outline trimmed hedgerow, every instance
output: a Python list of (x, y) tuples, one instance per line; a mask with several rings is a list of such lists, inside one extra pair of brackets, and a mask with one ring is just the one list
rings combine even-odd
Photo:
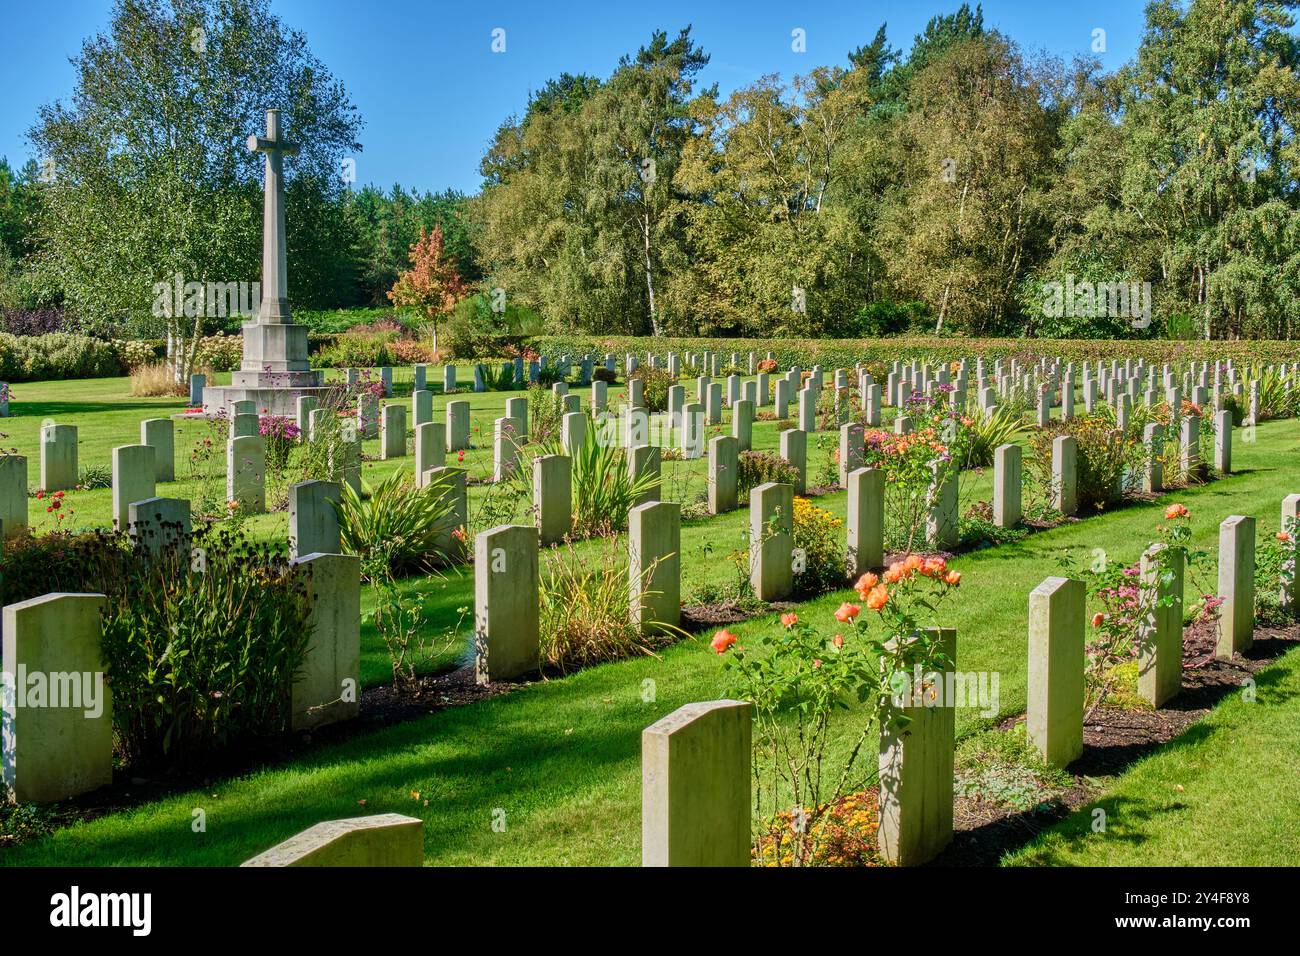
[(771, 351), (781, 367), (798, 364), (806, 368), (818, 363), (826, 367), (849, 367), (859, 361), (891, 362), (896, 359), (944, 360), (962, 357), (1017, 358), (1029, 363), (1045, 356), (1074, 361), (1143, 358), (1152, 363), (1233, 358), (1240, 362), (1293, 362), (1297, 346), (1295, 342), (1255, 340), (1216, 341), (1190, 340), (1090, 340), (983, 338), (912, 336), (850, 340), (829, 339), (817, 340), (628, 337), (552, 335), (535, 337), (530, 344), (547, 355), (564, 354), (644, 352), (699, 352), (705, 349), (728, 354), (753, 352), (761, 358)]

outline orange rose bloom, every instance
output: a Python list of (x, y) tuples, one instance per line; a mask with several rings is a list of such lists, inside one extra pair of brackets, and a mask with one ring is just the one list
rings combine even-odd
[(821, 659), (813, 659), (813, 669), (819, 669), (822, 665)]
[(879, 582), (879, 577), (875, 574), (871, 572), (865, 572), (858, 580), (854, 586), (854, 590), (865, 599), (865, 595)]
[(887, 588), (883, 585), (879, 585), (872, 590), (867, 599), (867, 604), (870, 609), (876, 611), (881, 610), (889, 600), (889, 594)]
[(841, 623), (846, 623), (857, 617), (860, 612), (860, 606), (845, 602), (841, 604), (840, 608), (835, 612), (835, 619)]
[(1176, 503), (1169, 506), (1166, 511), (1165, 516), (1167, 520), (1171, 520), (1179, 518), (1185, 517), (1190, 513), (1186, 506), (1180, 503)]
[(908, 572), (916, 572), (922, 568), (923, 562), (920, 555), (912, 554), (907, 557), (903, 563), (904, 570)]
[(737, 636), (724, 629), (717, 631), (711, 643), (711, 647), (717, 654), (721, 655), (736, 642)]
[(842, 635), (838, 634), (833, 638), (832, 645), (837, 648), (842, 648), (844, 644), (844, 639)]
[(924, 561), (921, 569), (921, 573), (927, 576), (931, 576), (938, 577), (943, 575), (947, 569), (946, 562), (943, 558), (929, 558)]
[(1289, 542), (1291, 539), (1291, 534), (1286, 531), (1279, 531), (1276, 536), (1277, 540), (1281, 542)]
[(790, 613), (782, 614), (780, 618), (781, 624), (788, 629), (795, 625), (798, 620), (797, 614), (792, 612)]
[(1097, 612), (1092, 619), (1092, 626), (1095, 628), (1099, 628), (1105, 620), (1105, 615), (1101, 612)]
[(955, 586), (958, 585), (961, 579), (961, 572), (954, 570), (948, 571), (944, 579), (947, 584), (951, 586)]
[(889, 583), (897, 583), (904, 577), (904, 571), (900, 563), (894, 563), (886, 571), (884, 575), (884, 580)]

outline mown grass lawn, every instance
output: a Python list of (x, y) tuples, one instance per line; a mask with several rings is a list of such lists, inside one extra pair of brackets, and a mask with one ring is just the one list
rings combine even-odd
[[(72, 827), (9, 851), (0, 860), (13, 864), (234, 864), (321, 820), (366, 813), (401, 812), (425, 819), (426, 859), (431, 864), (635, 864), (640, 858), (640, 731), (681, 704), (725, 695), (719, 662), (704, 640), (692, 638), (667, 649), (660, 656), (608, 664), (320, 748), (292, 761)], [(958, 598), (945, 606), (944, 621), (959, 629), (958, 668), (1000, 673), (1000, 717), (1019, 713), (1025, 706), (1025, 614), (1027, 594), (1064, 559), (1089, 560), (1098, 546), (1113, 560), (1133, 561), (1154, 537), (1163, 511), (1162, 502), (1127, 507), (958, 559), (964, 578)], [(1275, 527), (1280, 499), (1300, 489), (1300, 421), (1261, 425), (1255, 442), (1237, 448), (1238, 475), (1170, 496), (1193, 509), (1196, 545), (1214, 550), (1218, 522), (1229, 513), (1256, 514), (1263, 530)], [(1219, 814), (1254, 818), (1262, 833), (1278, 833), (1277, 852), (1295, 857), (1300, 840), (1283, 825), (1297, 816), (1294, 795), (1268, 803), (1233, 783), (1235, 770), (1215, 781), (1213, 735), (1206, 738), (1205, 787), (1214, 789)], [(1184, 860), (1205, 863), (1253, 862), (1259, 854), (1241, 840), (1223, 841), (1212, 830), (1179, 827), (1175, 811), (1149, 801), (1152, 841), (1182, 840)], [(716, 556), (738, 537), (746, 517), (742, 512), (688, 525), (682, 533), (686, 594), (707, 575), (731, 573)], [(1271, 767), (1295, 752), (1293, 735), (1244, 733), (1217, 737), (1242, 766)], [(1296, 668), (1294, 654), (1260, 676), (1261, 695), (1249, 719), (1295, 720), (1289, 680), (1267, 675)], [(1131, 776), (1140, 797), (1169, 779), (1158, 755), (1114, 782), (1117, 794)], [(798, 612), (832, 637), (837, 628), (831, 614), (848, 592), (838, 592), (803, 604)], [(842, 750), (857, 729), (852, 712), (836, 720), (836, 746)], [(446, 583), (448, 609), (469, 598), (468, 577)], [(771, 615), (732, 627), (742, 642), (775, 622)], [(987, 727), (989, 721), (965, 710), (958, 713), (959, 736)], [(193, 810), (206, 810), (207, 832), (192, 831)], [(842, 514), (843, 494), (821, 498), (818, 503)], [(1278, 689), (1276, 696), (1264, 693), (1266, 680)], [(1143, 862), (1141, 839), (1132, 851)]]

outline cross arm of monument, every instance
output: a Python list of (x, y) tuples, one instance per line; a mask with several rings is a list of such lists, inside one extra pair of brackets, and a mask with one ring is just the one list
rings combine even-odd
[(292, 156), (298, 154), (299, 150), (298, 144), (280, 140), (276, 140), (250, 135), (247, 140), (247, 148), (251, 151), (267, 153), (279, 152), (283, 154)]

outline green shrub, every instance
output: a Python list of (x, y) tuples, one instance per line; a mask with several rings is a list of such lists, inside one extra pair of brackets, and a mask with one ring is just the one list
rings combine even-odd
[(119, 376), (124, 370), (117, 353), (110, 343), (78, 334), (58, 332), (35, 336), (17, 336), (0, 332), (0, 380), (14, 382)]
[(149, 558), (136, 550), (123, 586), (93, 585), (109, 594), (103, 620), (102, 651), (113, 696), (112, 716), (119, 744), (128, 762), (148, 762), (164, 758), (192, 765), (212, 754), (290, 729), (291, 687), (312, 638), (305, 576), (291, 565), (285, 545), (253, 544), (238, 531), (218, 528), (199, 532)]
[(738, 494), (742, 499), (747, 497), (750, 491), (759, 485), (770, 482), (796, 484), (798, 479), (798, 469), (780, 456), (769, 452), (746, 451), (740, 453), (738, 457), (737, 478)]
[(570, 544), (556, 550), (545, 565), (540, 588), (540, 625), (542, 659), (547, 664), (562, 670), (652, 653), (651, 644), (643, 637), (640, 626), (631, 620), (626, 546), (611, 536), (600, 557), (580, 553)]
[[(572, 456), (572, 490), (574, 506), (573, 523), (579, 535), (605, 536), (625, 527), (630, 508), (660, 480), (657, 476), (642, 475), (634, 482), (630, 476), (623, 450), (610, 441), (606, 441), (601, 429), (589, 415), (584, 443)], [(565, 449), (554, 443), (544, 454), (563, 454)]]
[(1076, 466), (1078, 505), (1080, 511), (1103, 509), (1122, 498), (1122, 479), (1126, 471), (1140, 466), (1141, 444), (1129, 435), (1119, 433), (1103, 415), (1084, 415), (1065, 422), (1055, 418), (1048, 426), (1036, 430), (1031, 439), (1034, 452), (1034, 467), (1048, 488), (1051, 482), (1052, 445), (1055, 438), (1065, 435), (1074, 437), (1077, 448)]
[(651, 412), (665, 412), (668, 408), (668, 391), (676, 382), (665, 369), (653, 368), (648, 365), (638, 367), (628, 378), (633, 379), (640, 379), (643, 383), (643, 405)]
[(1017, 439), (1028, 431), (1028, 426), (1019, 409), (1009, 404), (999, 404), (992, 414), (978, 413), (962, 422), (965, 433), (960, 444), (965, 446), (961, 464), (963, 468), (987, 467), (993, 464), (996, 450), (1001, 445), (1015, 443)]
[(454, 504), (436, 484), (417, 489), (404, 469), (400, 468), (374, 486), (363, 482), (364, 498), (345, 482), (335, 509), (339, 519), (341, 540), (345, 552), (359, 555), (364, 563), (377, 553), (386, 556), (389, 570), (395, 574), (419, 570), (431, 570), (449, 558), (445, 545), (445, 528)]

